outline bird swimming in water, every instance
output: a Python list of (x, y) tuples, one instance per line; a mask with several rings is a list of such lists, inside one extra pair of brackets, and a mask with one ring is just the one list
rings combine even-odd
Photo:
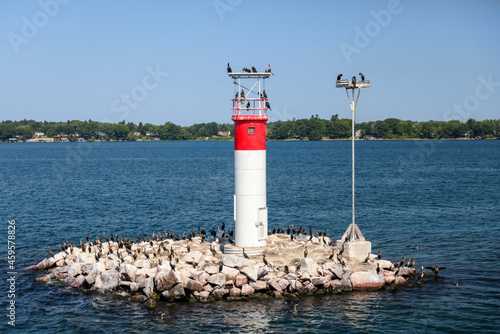
[(365, 78), (363, 74), (361, 73), (359, 73), (361, 80), (361, 81), (365, 81)]
[(439, 266), (440, 265), (436, 266), (436, 268), (430, 267), (425, 267), (425, 269), (428, 269), (433, 271), (436, 275), (438, 274), (440, 270), (443, 270), (447, 268), (443, 267), (440, 268)]
[(249, 259), (249, 257), (246, 253), (244, 248), (242, 248), (242, 250), (244, 258)]
[(255, 67), (253, 66), (252, 65), (251, 69), (253, 73), (257, 73), (257, 71)]
[(228, 73), (232, 73), (232, 70), (229, 63), (228, 63), (227, 67), (227, 71)]
[(340, 81), (342, 76), (343, 76), (343, 74), (339, 74), (337, 77), (337, 81)]

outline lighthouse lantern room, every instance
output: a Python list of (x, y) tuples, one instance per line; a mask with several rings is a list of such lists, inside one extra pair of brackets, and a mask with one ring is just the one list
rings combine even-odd
[(262, 247), (266, 246), (268, 226), (268, 213), (266, 199), (266, 138), (268, 117), (267, 112), (270, 107), (265, 90), (265, 80), (272, 74), (270, 69), (262, 73), (257, 72), (249, 73), (233, 73), (228, 71), (229, 77), (233, 79), (235, 93), (232, 102), (232, 119), (234, 123), (234, 150), (235, 188), (234, 199), (235, 245), (227, 245), (224, 249), (224, 253), (235, 254), (241, 254), (243, 247), (247, 255), (260, 255), (263, 251)]

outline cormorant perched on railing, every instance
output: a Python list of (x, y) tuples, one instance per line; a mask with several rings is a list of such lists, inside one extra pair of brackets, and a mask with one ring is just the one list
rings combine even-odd
[(257, 73), (257, 71), (255, 67), (253, 66), (252, 65), (251, 69), (253, 73)]
[(361, 80), (361, 81), (365, 81), (365, 78), (363, 74), (361, 73), (359, 73)]
[(268, 64), (268, 73), (272, 73), (270, 74), (274, 75), (271, 70), (270, 64)]
[(267, 94), (265, 90), (263, 90), (263, 93), (262, 93), (265, 99), (266, 98), (267, 100)]
[(248, 110), (250, 107), (250, 102), (247, 102), (246, 107)]
[(240, 97), (245, 97), (245, 94), (243, 90), (241, 90), (240, 95)]
[(356, 87), (356, 77), (354, 76), (353, 75), (352, 80), (353, 87)]
[(266, 107), (271, 110), (272, 110), (269, 102), (266, 102)]
[(232, 70), (229, 64), (229, 62), (227, 66), (227, 71), (228, 73), (232, 73)]
[(343, 74), (339, 74), (337, 77), (337, 81), (340, 81), (342, 76), (343, 76)]

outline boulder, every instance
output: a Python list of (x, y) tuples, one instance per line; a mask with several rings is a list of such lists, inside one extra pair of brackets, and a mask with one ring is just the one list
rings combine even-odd
[(137, 268), (149, 268), (150, 266), (149, 260), (145, 259), (140, 259), (142, 260), (138, 260), (134, 263)]
[(312, 259), (308, 258), (301, 258), (301, 269), (302, 273), (307, 273), (311, 275), (318, 275), (317, 268), (317, 264)]
[(256, 263), (255, 265), (246, 266), (246, 267), (240, 269), (241, 273), (242, 273), (247, 276), (250, 280), (255, 281), (257, 281), (259, 277), (259, 267)]
[(382, 288), (385, 282), (384, 277), (372, 272), (360, 271), (351, 274), (350, 278), (352, 285), (354, 289), (378, 289)]
[(235, 297), (240, 296), (241, 292), (241, 289), (240, 289), (236, 287), (232, 288), (229, 292), (230, 296)]
[(218, 266), (207, 266), (206, 268), (205, 266), (205, 271), (209, 274), (211, 275), (219, 273), (219, 269)]
[(79, 263), (73, 263), (67, 266), (67, 268), (68, 276), (73, 277), (74, 277), (82, 273), (81, 268), (81, 264)]
[(264, 281), (259, 280), (257, 281), (256, 281), (253, 287), (256, 290), (267, 290), (267, 283)]
[(200, 263), (200, 261), (203, 255), (200, 251), (193, 251), (188, 253), (183, 257), (182, 261), (188, 263), (193, 264), (193, 262), (196, 263)]
[(123, 278), (125, 280), (133, 282), (135, 281), (137, 268), (135, 265), (130, 264), (126, 264), (121, 266), (121, 270), (120, 271), (121, 275)]
[(177, 300), (185, 298), (185, 293), (184, 289), (181, 284), (177, 284), (169, 290), (163, 292), (161, 295), (162, 298), (168, 301)]
[(241, 294), (244, 295), (249, 296), (247, 295), (252, 295), (254, 293), (254, 289), (248, 284), (246, 284), (242, 286), (241, 290)]
[(239, 274), (235, 276), (234, 282), (237, 287), (241, 287), (248, 282), (247, 276), (246, 276), (242, 274)]
[(281, 286), (279, 284), (276, 280), (272, 279), (271, 279), (267, 281), (267, 284), (274, 290), (280, 292), (282, 292)]
[(203, 284), (200, 282), (199, 281), (188, 278), (186, 281), (185, 288), (191, 291), (203, 291)]
[(220, 289), (215, 289), (212, 291), (212, 295), (214, 298), (221, 299), (226, 295), (229, 294), (229, 290), (224, 288), (218, 288)]
[(155, 279), (157, 291), (162, 292), (168, 290), (169, 290), (176, 285), (183, 282), (182, 281), (181, 276), (175, 271), (171, 271), (167, 272), (162, 272), (157, 275), (156, 280)]
[(224, 266), (235, 268), (242, 268), (242, 267), (251, 265), (255, 264), (255, 262), (238, 256), (226, 254), (222, 254), (222, 259)]
[(218, 274), (211, 275), (208, 279), (207, 282), (215, 286), (223, 287), (225, 285), (226, 279), (226, 275), (222, 273), (218, 273)]
[(227, 280), (233, 280), (234, 282), (235, 277), (240, 273), (239, 270), (229, 267), (224, 266), (222, 272), (224, 274), (225, 274)]
[(206, 291), (200, 291), (202, 292), (196, 291), (193, 294), (197, 301), (202, 302), (208, 302), (210, 298), (210, 292)]
[(149, 277), (147, 278), (146, 278), (143, 290), (143, 292), (148, 298), (153, 299), (154, 297), (154, 279), (153, 277)]
[(136, 294), (131, 296), (130, 300), (134, 302), (144, 302), (149, 299), (144, 295), (140, 294)]
[(97, 276), (96, 275), (95, 287), (97, 290), (104, 291), (108, 291), (113, 290), (118, 286), (120, 277), (119, 273), (112, 273), (104, 272)]
[(140, 285), (138, 283), (132, 282), (131, 282), (129, 286), (131, 292), (135, 292), (138, 291)]
[(279, 279), (278, 283), (282, 290), (286, 290), (286, 289), (290, 284), (290, 283), (287, 279), (283, 278), (281, 279)]
[(311, 283), (315, 286), (323, 285), (328, 281), (324, 278), (326, 277), (319, 276), (315, 276), (311, 278)]
[(83, 283), (85, 279), (86, 278), (82, 275), (78, 275), (71, 283), (70, 286), (74, 288), (80, 288), (80, 287)]

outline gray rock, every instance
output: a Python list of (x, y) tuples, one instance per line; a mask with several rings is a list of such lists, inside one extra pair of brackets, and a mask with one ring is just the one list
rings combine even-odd
[(215, 286), (223, 287), (225, 285), (226, 279), (226, 275), (222, 273), (218, 273), (218, 274), (211, 275), (208, 279), (207, 282)]
[(224, 274), (225, 274), (227, 280), (232, 280), (234, 281), (236, 276), (240, 273), (239, 270), (229, 267), (224, 266), (222, 272)]
[(176, 300), (185, 298), (185, 293), (184, 289), (181, 284), (177, 284), (169, 290), (165, 291), (161, 294), (162, 298), (168, 301)]
[(171, 271), (167, 272), (160, 272), (156, 278), (156, 287), (159, 292), (165, 291), (170, 289), (176, 285), (180, 283), (182, 283), (182, 279), (180, 275), (175, 271)]
[(267, 284), (275, 290), (275, 291), (282, 292), (282, 288), (281, 287), (277, 281), (273, 279), (271, 279), (267, 281)]
[(126, 265), (122, 265), (121, 268), (120, 272), (122, 276), (125, 280), (133, 282), (135, 281), (137, 268), (135, 265), (129, 264), (124, 264)]
[(307, 273), (311, 275), (318, 275), (317, 268), (317, 264), (312, 259), (308, 258), (301, 258), (301, 269), (302, 273)]
[(211, 275), (219, 273), (219, 268), (216, 266), (207, 266), (206, 268), (205, 266), (205, 271), (209, 274)]
[(328, 281), (323, 277), (321, 276), (315, 276), (311, 278), (311, 283), (316, 286), (323, 285)]
[(182, 261), (188, 263), (192, 264), (194, 260), (195, 263), (200, 263), (200, 261), (203, 255), (200, 251), (193, 251), (188, 253), (183, 257)]
[(70, 285), (71, 287), (76, 288), (80, 288), (80, 287), (83, 283), (85, 279), (86, 278), (82, 275), (78, 275), (72, 282)]
[(119, 273), (109, 273), (105, 272), (96, 277), (95, 286), (95, 288), (101, 291), (108, 291), (113, 290), (118, 286), (119, 282)]
[(241, 290), (241, 294), (244, 295), (252, 295), (254, 293), (254, 289), (248, 284), (246, 284), (242, 286)]
[(223, 264), (226, 266), (234, 268), (239, 268), (255, 264), (255, 262), (238, 256), (226, 254), (223, 254), (222, 257)]
[(67, 268), (68, 276), (72, 277), (76, 277), (77, 275), (81, 274), (81, 264), (79, 263), (72, 263), (67, 266)]
[(252, 265), (244, 267), (240, 269), (241, 273), (242, 273), (248, 277), (251, 281), (257, 281), (259, 277), (259, 267), (256, 263), (255, 265)]
[(131, 282), (129, 287), (131, 292), (134, 292), (138, 291), (140, 285), (138, 283), (132, 282)]
[(218, 289), (214, 289), (214, 291), (212, 291), (212, 295), (214, 298), (221, 299), (226, 295), (229, 294), (229, 290), (225, 288), (220, 288)]
[(148, 277), (147, 279), (146, 277), (145, 284), (143, 289), (143, 293), (149, 298), (152, 299), (154, 296), (153, 291), (154, 293), (154, 278), (152, 277)]
[(142, 260), (138, 260), (135, 262), (135, 266), (138, 268), (149, 268), (150, 266), (149, 260), (145, 259), (140, 259)]
[(263, 266), (259, 268), (258, 275), (258, 279), (259, 279), (264, 276), (268, 273), (269, 273), (269, 267), (267, 266)]
[(186, 281), (185, 288), (191, 291), (203, 291), (203, 284), (200, 282), (199, 281), (188, 278)]

